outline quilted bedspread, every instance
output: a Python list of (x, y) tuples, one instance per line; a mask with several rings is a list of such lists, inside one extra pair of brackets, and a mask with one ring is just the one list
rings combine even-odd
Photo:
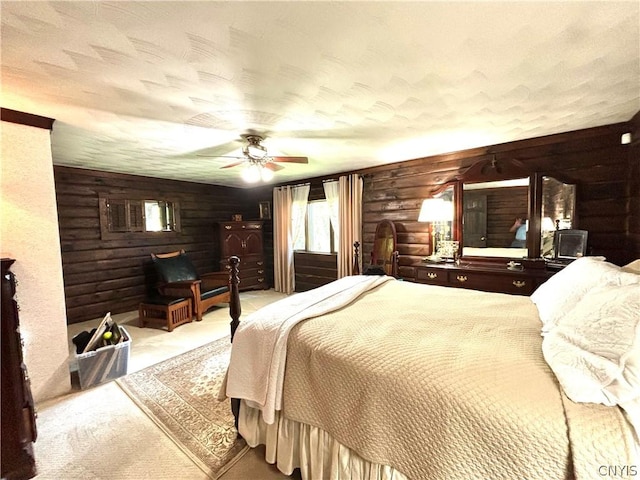
[(535, 305), (526, 297), (514, 296), (401, 282), (388, 282), (361, 296), (358, 302), (346, 308), (299, 324), (290, 332), (285, 376), (283, 414), (290, 419), (321, 428), (368, 460), (395, 467), (411, 479), (529, 479), (602, 478), (599, 467), (632, 463), (632, 433), (619, 408), (571, 403), (563, 394), (541, 351), (540, 323)]

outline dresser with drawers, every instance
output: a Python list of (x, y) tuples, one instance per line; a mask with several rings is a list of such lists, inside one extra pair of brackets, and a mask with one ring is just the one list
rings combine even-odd
[(267, 281), (263, 245), (263, 223), (259, 221), (232, 221), (220, 223), (221, 269), (227, 268), (228, 260), (230, 256), (238, 256), (240, 260), (239, 270), (241, 290), (254, 289), (265, 289), (270, 288)]
[(541, 267), (532, 268), (520, 267), (511, 269), (505, 264), (489, 264), (467, 263), (463, 261), (458, 264), (452, 263), (423, 263), (415, 265), (415, 281), (420, 283), (478, 290), (523, 295), (531, 295), (535, 289), (547, 280), (554, 272)]

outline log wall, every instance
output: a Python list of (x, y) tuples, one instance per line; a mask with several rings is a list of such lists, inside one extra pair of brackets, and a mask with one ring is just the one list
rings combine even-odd
[(376, 224), (384, 218), (395, 222), (398, 234), (398, 248), (400, 256), (400, 276), (410, 280), (414, 278), (414, 265), (430, 253), (430, 240), (428, 224), (417, 223), (421, 202), (442, 184), (455, 178), (476, 162), (490, 160), (494, 155), (499, 160), (515, 159), (523, 163), (528, 170), (546, 174), (567, 182), (577, 183), (577, 228), (589, 230), (590, 254), (603, 255), (616, 264), (623, 264), (638, 256), (640, 241), (640, 211), (638, 205), (638, 142), (640, 121), (635, 115), (635, 142), (631, 145), (621, 145), (621, 135), (631, 129), (629, 122), (434, 156), (359, 171), (365, 176), (363, 211), (363, 254), (365, 259), (372, 247)]
[[(272, 200), (272, 186), (239, 189), (61, 167), (54, 167), (58, 208), (68, 322), (73, 323), (102, 316), (108, 311), (115, 313), (135, 310), (154, 283), (149, 256), (151, 252), (162, 252), (185, 248), (200, 271), (216, 271), (219, 253), (216, 222), (229, 220), (232, 214), (240, 213), (247, 219), (259, 219), (258, 202)], [(413, 265), (431, 253), (428, 224), (417, 223), (421, 202), (436, 188), (460, 174), (476, 162), (492, 158), (520, 160), (529, 170), (545, 173), (564, 181), (577, 183), (577, 227), (589, 230), (590, 254), (603, 254), (613, 263), (624, 264), (640, 256), (640, 112), (629, 122), (439, 155), (356, 171), (364, 176), (363, 227), (362, 258), (369, 259), (376, 223), (385, 218), (396, 223), (400, 256), (400, 275), (409, 280), (414, 278)], [(147, 240), (101, 240), (98, 195), (102, 193), (142, 193), (177, 198), (181, 207), (182, 234), (178, 237)], [(295, 254), (297, 290), (308, 289), (336, 278), (335, 254), (320, 258), (307, 254)], [(265, 254), (269, 283), (273, 286), (273, 220), (265, 219), (264, 224)], [(323, 198), (321, 178), (310, 179), (312, 187), (310, 199)], [(632, 131), (632, 145), (620, 145), (620, 135)]]
[[(218, 270), (219, 252), (219, 237), (216, 222), (230, 220), (232, 214), (241, 213), (246, 218), (256, 218), (258, 206), (243, 201), (241, 190), (223, 187), (61, 167), (54, 167), (68, 324), (104, 316), (106, 312), (118, 313), (136, 310), (138, 305), (155, 285), (156, 281), (150, 258), (151, 253), (166, 252), (185, 249), (198, 271), (203, 273)], [(98, 198), (99, 193), (124, 193), (133, 195), (144, 194), (151, 198), (171, 198), (179, 201), (182, 230), (179, 235), (155, 235), (151, 237), (101, 240)]]

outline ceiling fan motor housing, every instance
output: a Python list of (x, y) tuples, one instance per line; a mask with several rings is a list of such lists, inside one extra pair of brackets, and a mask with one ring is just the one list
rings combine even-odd
[(249, 159), (256, 160), (260, 160), (264, 159), (267, 155), (267, 151), (265, 147), (261, 145), (262, 137), (255, 135), (249, 135), (246, 137), (248, 144), (243, 147), (243, 152)]

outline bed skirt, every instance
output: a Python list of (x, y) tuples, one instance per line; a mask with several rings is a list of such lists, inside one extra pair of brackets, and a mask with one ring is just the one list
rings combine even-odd
[(370, 462), (337, 441), (327, 432), (319, 428), (284, 418), (278, 410), (276, 414), (276, 421), (270, 425), (264, 422), (259, 410), (249, 407), (242, 401), (239, 418), (239, 431), (250, 447), (255, 447), (261, 444), (266, 446), (265, 460), (287, 475), (291, 475), (296, 468), (300, 468), (303, 480), (319, 479), (328, 480), (408, 480), (406, 476), (389, 466)]

